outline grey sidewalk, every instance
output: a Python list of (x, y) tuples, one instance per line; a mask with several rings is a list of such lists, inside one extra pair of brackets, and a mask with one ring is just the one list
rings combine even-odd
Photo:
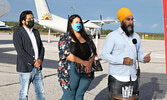
[[(152, 58), (151, 63), (145, 64), (140, 63), (141, 71), (140, 91), (141, 95), (140, 96), (140, 100), (167, 100), (167, 76), (165, 73), (165, 58), (164, 41), (162, 40), (142, 40), (142, 42), (143, 48), (145, 53), (152, 52), (151, 56)], [(0, 33), (0, 100), (18, 100), (18, 96), (20, 88), (19, 80), (19, 76), (17, 72), (16, 71), (16, 52), (13, 46), (12, 39), (12, 35)], [(45, 47), (45, 59), (43, 63), (43, 71), (45, 91), (46, 96), (46, 100), (57, 100), (61, 99), (62, 93), (62, 91), (58, 81), (57, 73), (58, 61), (58, 45), (57, 45), (59, 38), (54, 38), (56, 37), (51, 36), (51, 43), (47, 43), (47, 35), (42, 35), (41, 37), (43, 41), (43, 43)], [(107, 78), (108, 76), (108, 63), (104, 61), (101, 61), (104, 71), (102, 72), (96, 72), (95, 74), (95, 78), (92, 82), (88, 90), (85, 95), (84, 99), (87, 100), (108, 100)], [(35, 95), (33, 87), (33, 85), (31, 85), (29, 93), (29, 100), (35, 100)], [(100, 40), (99, 38), (99, 56), (105, 39), (101, 38)]]

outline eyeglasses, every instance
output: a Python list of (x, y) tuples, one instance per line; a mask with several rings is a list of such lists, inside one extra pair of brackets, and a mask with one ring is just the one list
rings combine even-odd
[(35, 20), (34, 19), (34, 17), (30, 18), (25, 18), (29, 21)]

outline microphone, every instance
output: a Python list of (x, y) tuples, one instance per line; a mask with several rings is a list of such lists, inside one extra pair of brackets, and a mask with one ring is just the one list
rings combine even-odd
[(139, 95), (139, 88), (140, 76), (140, 70), (138, 57), (138, 51), (136, 43), (137, 45), (137, 39), (134, 38), (132, 41), (133, 43), (136, 47), (137, 59), (138, 66), (137, 73), (137, 82), (138, 80), (137, 87), (137, 95)]
[(134, 38), (132, 41), (134, 45), (135, 43), (136, 48), (137, 58), (138, 61), (138, 55), (137, 44), (136, 46), (137, 42), (137, 39)]
[[(138, 59), (138, 53), (136, 43), (137, 45), (137, 40), (134, 38), (132, 41), (134, 45), (135, 43), (137, 54), (137, 61)], [(130, 85), (132, 85), (132, 81), (131, 76), (130, 74)]]
[(133, 44), (136, 44), (137, 42), (137, 40), (135, 38), (132, 40)]
[(135, 37), (132, 41), (134, 45), (135, 43), (136, 49), (137, 59), (138, 65), (138, 69), (140, 69), (139, 66), (138, 55), (138, 51), (136, 43), (137, 45), (137, 39)]

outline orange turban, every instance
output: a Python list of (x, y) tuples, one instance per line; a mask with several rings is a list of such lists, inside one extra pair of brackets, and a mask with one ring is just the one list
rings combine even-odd
[(129, 16), (133, 16), (132, 11), (131, 13), (130, 9), (126, 8), (122, 8), (118, 10), (120, 11), (117, 12), (117, 17), (120, 21), (121, 22)]

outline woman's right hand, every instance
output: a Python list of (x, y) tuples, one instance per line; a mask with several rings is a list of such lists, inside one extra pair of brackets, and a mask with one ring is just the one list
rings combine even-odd
[(88, 61), (84, 61), (84, 64), (83, 64), (85, 67), (86, 73), (90, 73), (91, 71), (91, 66), (92, 64)]

